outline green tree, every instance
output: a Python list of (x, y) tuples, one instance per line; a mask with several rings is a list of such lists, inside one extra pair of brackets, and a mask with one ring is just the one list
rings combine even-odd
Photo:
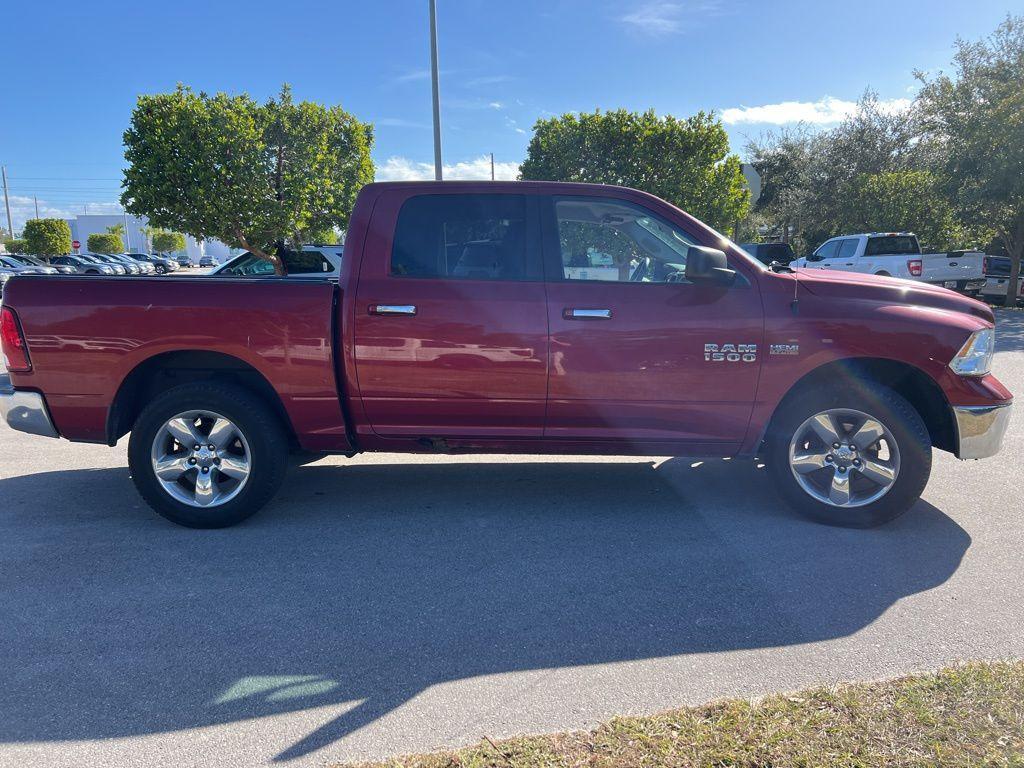
[(158, 253), (172, 253), (185, 250), (186, 246), (185, 236), (183, 234), (160, 229), (155, 229), (152, 233), (152, 249)]
[(71, 252), (71, 235), (70, 228), (67, 222), (61, 219), (48, 218), (50, 219), (31, 219), (26, 222), (22, 233), (25, 243), (27, 253), (44, 256), (63, 255)]
[(537, 121), (520, 174), (521, 179), (600, 183), (635, 187), (663, 198), (720, 230), (729, 227), (745, 215), (749, 205), (749, 193), (741, 173), (739, 157), (730, 153), (727, 135), (720, 121), (711, 114), (701, 112), (689, 118), (660, 117), (652, 110), (640, 113), (621, 110), (565, 115)]
[(1006, 304), (1014, 307), (1024, 248), (1024, 15), (1006, 19), (990, 37), (976, 42), (958, 40), (953, 75), (941, 74), (931, 78), (919, 73), (923, 85), (919, 98), (933, 145), (944, 156), (951, 192), (964, 218), (973, 224), (994, 229), (1011, 259), (1011, 272)]
[(174, 93), (140, 96), (124, 138), (127, 167), (122, 202), (130, 213), (149, 216), (151, 223), (202, 238), (216, 238), (270, 260), (280, 274), (285, 268), (275, 251), (307, 240), (307, 233), (346, 227), (358, 189), (373, 180), (374, 168), (370, 155), (373, 128), (337, 106), (330, 108), (310, 102), (295, 103), (286, 85), (278, 96), (261, 105), (247, 96), (208, 95), (180, 85)]
[(947, 250), (961, 246), (965, 239), (965, 231), (955, 214), (952, 203), (945, 197), (940, 180), (929, 171), (893, 171), (875, 174), (862, 174), (853, 180), (850, 193), (842, 208), (843, 220), (840, 228), (847, 231), (914, 231), (918, 236), (923, 248), (927, 250)]
[(87, 240), (87, 247), (90, 253), (114, 254), (122, 252), (124, 245), (119, 235), (109, 232), (89, 234)]
[(20, 254), (27, 253), (27, 245), (25, 239), (4, 239), (4, 245), (7, 252), (13, 254)]

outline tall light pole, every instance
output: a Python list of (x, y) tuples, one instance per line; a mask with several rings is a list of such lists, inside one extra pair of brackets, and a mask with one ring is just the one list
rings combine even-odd
[(14, 236), (13, 224), (9, 202), (7, 180), (5, 167), (0, 167), (0, 172), (2, 175), (3, 188), (8, 227), (8, 234), (13, 240)]
[(123, 209), (123, 217), (125, 233), (126, 248), (126, 252), (131, 252), (131, 242), (130, 235), (128, 227), (128, 220), (127, 213), (125, 209)]
[(431, 49), (431, 61), (434, 151), (435, 180), (442, 181), (442, 161), (440, 115), (438, 56), (436, 16), (436, 0), (429, 0), (429, 14)]

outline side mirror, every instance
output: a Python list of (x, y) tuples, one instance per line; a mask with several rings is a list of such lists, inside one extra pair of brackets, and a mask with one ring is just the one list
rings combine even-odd
[(714, 283), (722, 285), (730, 285), (735, 281), (736, 272), (729, 267), (726, 254), (721, 250), (703, 246), (690, 246), (688, 250), (685, 276), (688, 281), (694, 283)]

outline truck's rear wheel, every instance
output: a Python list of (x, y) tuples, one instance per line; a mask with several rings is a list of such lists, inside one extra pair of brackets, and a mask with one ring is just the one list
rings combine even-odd
[(140, 494), (157, 513), (180, 525), (196, 528), (219, 528), (233, 525), (253, 515), (270, 500), (282, 482), (287, 465), (287, 443), (276, 414), (259, 399), (243, 388), (214, 383), (183, 384), (159, 395), (142, 411), (131, 431), (128, 453), (131, 476)]
[(888, 388), (867, 386), (824, 391), (809, 389), (785, 402), (774, 419), (769, 438), (768, 458), (779, 492), (796, 510), (820, 522), (845, 527), (870, 527), (890, 521), (909, 509), (921, 495), (929, 477), (931, 464), (931, 444), (926, 426), (917, 411), (903, 397)]

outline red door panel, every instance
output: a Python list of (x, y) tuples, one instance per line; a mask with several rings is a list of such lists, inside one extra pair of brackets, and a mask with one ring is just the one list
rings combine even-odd
[[(354, 318), (356, 373), (365, 415), (376, 435), (399, 437), (541, 437), (546, 399), (548, 334), (544, 282), (527, 279), (531, 269), (519, 268), (512, 280), (495, 264), (502, 258), (497, 246), (482, 238), (467, 245), (445, 243), (439, 257), (450, 259), (455, 277), (433, 278), (390, 274), (395, 225), (400, 209), (415, 192), (399, 191), (383, 195), (375, 209), (362, 260)], [(540, 271), (539, 246), (527, 235), (528, 260)], [(473, 279), (480, 274), (494, 274), (493, 279)], [(534, 210), (521, 199), (521, 211)], [(433, 219), (423, 219), (424, 227), (433, 227)], [(435, 241), (427, 237), (424, 247), (433, 247)]]
[[(606, 283), (565, 281), (548, 285), (551, 336), (549, 400), (546, 436), (565, 438), (603, 438), (627, 441), (676, 440), (699, 442), (741, 442), (748, 424), (757, 384), (763, 323), (760, 299), (754, 286), (726, 288), (685, 284)], [(705, 344), (758, 344), (757, 362), (705, 360)], [(575, 308), (609, 309), (609, 319), (569, 319), (565, 310)]]

